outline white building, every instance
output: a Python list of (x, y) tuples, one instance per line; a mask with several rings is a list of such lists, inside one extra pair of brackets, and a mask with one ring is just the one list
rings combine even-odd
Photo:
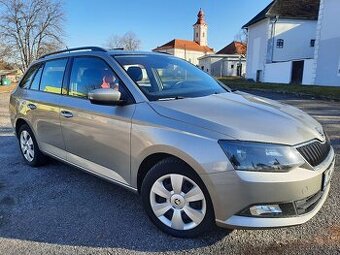
[(340, 0), (321, 0), (320, 6), (319, 21), (317, 29), (315, 56), (315, 64), (313, 76), (313, 83), (317, 85), (323, 85), (340, 86), (340, 27), (339, 29), (340, 21)]
[(246, 78), (263, 82), (294, 83), (313, 84), (314, 55), (316, 38), (316, 32), (320, 0), (274, 0), (273, 2), (246, 24), (242, 27), (248, 30), (247, 70)]
[(208, 54), (214, 53), (213, 49), (208, 46), (208, 26), (205, 20), (204, 13), (201, 9), (196, 17), (198, 17), (197, 21), (193, 26), (194, 31), (193, 36), (193, 41), (179, 39), (175, 39), (163, 45), (152, 50), (154, 51), (161, 52), (165, 52), (184, 59), (190, 62), (195, 65), (199, 64), (198, 58)]
[(245, 75), (246, 69), (246, 60), (245, 56), (246, 52), (246, 45), (240, 42), (235, 41), (225, 47), (219, 51), (215, 54), (211, 54), (203, 56), (199, 58), (199, 67), (211, 75), (216, 77), (237, 76), (241, 76)]

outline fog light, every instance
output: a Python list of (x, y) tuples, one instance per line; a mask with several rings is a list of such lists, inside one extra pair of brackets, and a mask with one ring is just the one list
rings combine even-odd
[(257, 206), (253, 206), (249, 208), (251, 215), (256, 216), (277, 216), (282, 214), (282, 211), (279, 205), (255, 205)]

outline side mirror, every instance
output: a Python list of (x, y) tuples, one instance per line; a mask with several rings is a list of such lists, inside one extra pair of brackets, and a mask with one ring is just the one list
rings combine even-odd
[(124, 104), (125, 101), (121, 100), (121, 94), (119, 91), (112, 89), (96, 89), (94, 90), (93, 90), (88, 93), (88, 97), (91, 102), (92, 103), (96, 104), (109, 105), (120, 105)]

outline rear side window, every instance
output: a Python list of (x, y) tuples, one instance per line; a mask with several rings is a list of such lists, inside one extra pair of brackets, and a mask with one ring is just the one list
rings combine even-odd
[(43, 65), (42, 64), (36, 73), (30, 87), (31, 90), (39, 90), (39, 86), (40, 82), (43, 69)]
[(67, 63), (67, 59), (57, 59), (59, 60), (54, 60), (46, 62), (44, 68), (41, 80), (40, 87), (40, 91), (48, 92), (57, 94), (61, 94), (62, 82), (63, 82), (64, 72), (66, 68)]
[(88, 92), (95, 89), (106, 89), (110, 88), (118, 90), (122, 92), (122, 86), (120, 86), (120, 82), (119, 78), (115, 75), (109, 66), (101, 59), (94, 57), (79, 57), (74, 59), (70, 80), (69, 95), (77, 97), (87, 98)]
[(26, 74), (21, 82), (19, 86), (22, 88), (26, 89), (29, 88), (32, 81), (36, 72), (40, 65), (35, 65), (31, 67), (26, 73)]

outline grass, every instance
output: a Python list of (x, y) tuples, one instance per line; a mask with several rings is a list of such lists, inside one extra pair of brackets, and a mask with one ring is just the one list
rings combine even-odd
[(291, 93), (311, 96), (319, 98), (324, 98), (336, 100), (340, 100), (340, 87), (322, 86), (301, 85), (289, 84), (259, 83), (250, 81), (244, 79), (231, 77), (218, 79), (233, 89), (242, 90), (261, 90), (279, 92), (287, 93)]

